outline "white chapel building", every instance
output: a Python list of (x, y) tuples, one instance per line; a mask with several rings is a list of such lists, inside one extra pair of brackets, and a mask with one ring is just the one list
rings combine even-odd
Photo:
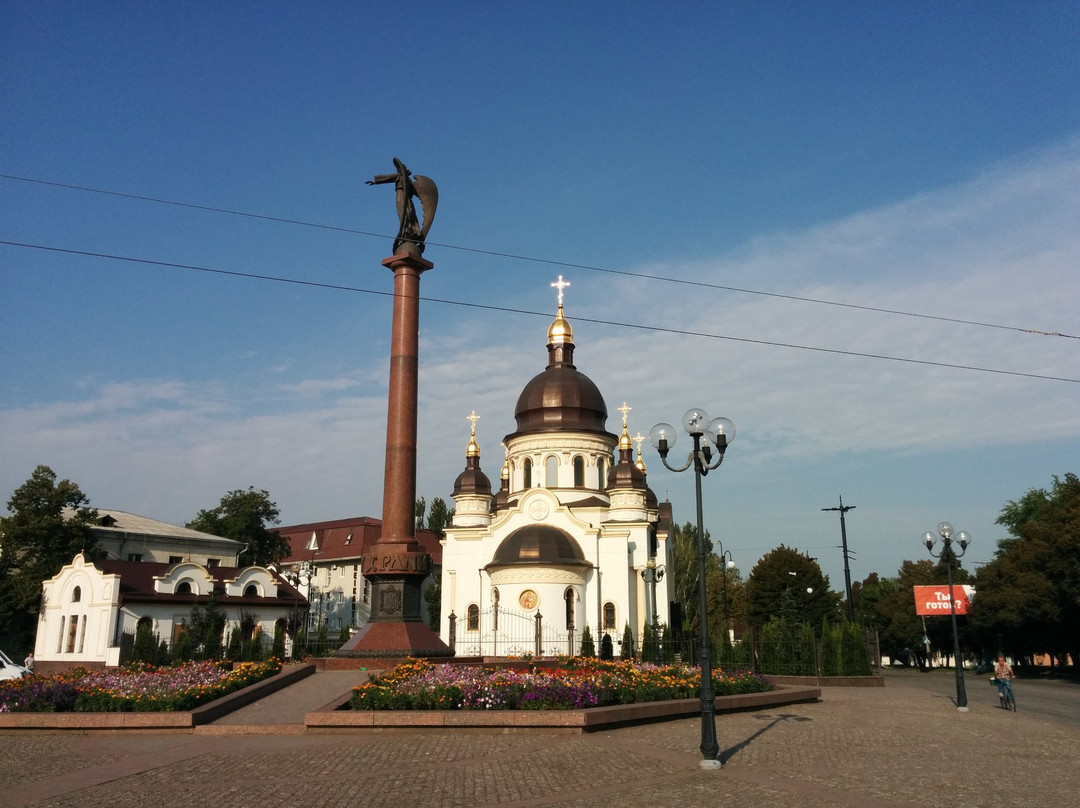
[(454, 484), (455, 514), (443, 540), (440, 636), (460, 656), (485, 656), (577, 654), (586, 625), (599, 652), (604, 634), (610, 635), (617, 653), (627, 624), (638, 647), (644, 623), (653, 621), (647, 606), (654, 603), (657, 623), (669, 623), (668, 577), (663, 577), (647, 592), (646, 568), (673, 568), (670, 503), (659, 503), (646, 483), (639, 442), (637, 461), (627, 426), (628, 406), (622, 406), (622, 436), (607, 431), (608, 407), (594, 382), (574, 366), (573, 329), (564, 316), (560, 276), (558, 311), (547, 333), (547, 367), (524, 386), (515, 408), (516, 429), (502, 440), (506, 453), (498, 493), (481, 469), (474, 414), (465, 468)]

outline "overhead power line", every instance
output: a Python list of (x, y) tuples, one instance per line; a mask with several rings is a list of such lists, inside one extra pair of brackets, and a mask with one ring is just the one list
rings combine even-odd
[[(1080, 384), (1080, 379), (918, 359), (750, 338), (588, 317), (575, 313), (574, 321), (631, 329), (688, 336), (846, 356), (1018, 377)], [(126, 256), (4, 240), (0, 240), (0, 245), (58, 253), (229, 276), (280, 283), (381, 296), (394, 296), (392, 291), (373, 290), (297, 279)], [(421, 300), (430, 303), (549, 318), (551, 313), (463, 301), (421, 296)]]
[[(622, 276), (627, 277), (794, 301), (885, 314), (1025, 333), (1034, 335), (1076, 339), (1080, 336), (1051, 331), (878, 307), (712, 283), (708, 282), (571, 262), (476, 248), (428, 240), (426, 244), (446, 249), (513, 260)], [(231, 209), (124, 192), (0, 173), (0, 178), (139, 201), (236, 216), (278, 223), (391, 240), (394, 236), (370, 231)]]

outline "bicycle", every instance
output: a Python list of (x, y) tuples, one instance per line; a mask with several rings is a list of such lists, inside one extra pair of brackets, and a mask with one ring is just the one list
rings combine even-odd
[(1016, 711), (1016, 704), (1011, 679), (1000, 679), (1002, 686), (1002, 692), (998, 693), (1002, 703), (1001, 706), (1008, 710)]

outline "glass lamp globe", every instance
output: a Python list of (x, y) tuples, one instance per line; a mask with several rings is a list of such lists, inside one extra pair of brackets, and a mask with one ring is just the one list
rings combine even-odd
[(922, 541), (928, 549), (932, 548), (937, 539), (937, 537), (932, 532), (926, 531), (922, 537)]
[[(674, 427), (667, 423), (658, 423), (650, 429), (648, 437), (651, 445), (659, 451), (664, 452), (671, 449), (675, 444), (677, 440), (677, 433)], [(661, 446), (661, 440), (666, 442), (663, 448)]]
[(735, 434), (735, 425), (731, 420), (724, 417), (718, 417), (711, 420), (708, 425), (707, 432), (710, 442), (719, 447), (728, 445), (734, 440)]
[(698, 408), (694, 408), (687, 411), (684, 415), (682, 421), (682, 425), (689, 435), (701, 435), (706, 433), (710, 420), (708, 413), (702, 409)]
[(938, 527), (938, 532), (941, 537), (945, 539), (951, 539), (953, 532), (953, 526), (948, 522), (941, 522)]
[(961, 547), (962, 548), (966, 548), (970, 544), (972, 540), (970, 535), (964, 531), (960, 531), (957, 535), (957, 540)]

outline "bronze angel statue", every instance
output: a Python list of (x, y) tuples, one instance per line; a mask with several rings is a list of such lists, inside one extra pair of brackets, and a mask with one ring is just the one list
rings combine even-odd
[[(394, 255), (398, 254), (401, 250), (423, 254), (426, 237), (430, 229), (438, 202), (438, 190), (434, 181), (423, 175), (412, 175), (400, 159), (394, 157), (394, 163), (398, 171), (394, 174), (376, 175), (373, 180), (367, 182), (368, 186), (393, 182), (396, 187), (396, 203), (400, 224), (398, 234), (394, 244)], [(420, 199), (423, 215), (423, 223), (419, 222), (413, 201), (413, 197)]]

